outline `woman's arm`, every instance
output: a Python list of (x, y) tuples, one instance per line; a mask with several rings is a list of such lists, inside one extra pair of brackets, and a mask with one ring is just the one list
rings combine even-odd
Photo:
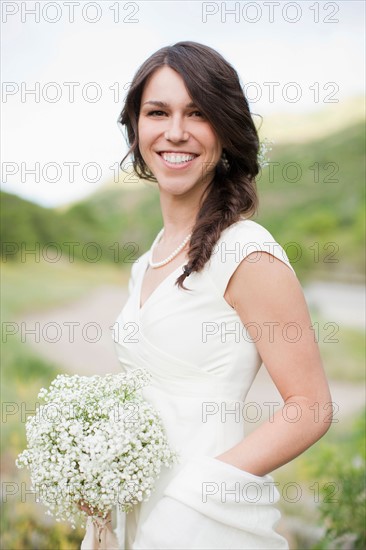
[(311, 320), (301, 286), (291, 270), (282, 262), (273, 256), (263, 252), (254, 252), (242, 261), (230, 279), (225, 295), (237, 312), (252, 338), (257, 337), (251, 333), (250, 323), (255, 323), (261, 327), (261, 337), (256, 343), (258, 351), (270, 375), (284, 400), (284, 406), (274, 414), (272, 418), (247, 436), (242, 442), (218, 456), (216, 458), (258, 476), (262, 476), (290, 461), (304, 451), (324, 435), (329, 428), (332, 420), (331, 397), (314, 333), (311, 327)]

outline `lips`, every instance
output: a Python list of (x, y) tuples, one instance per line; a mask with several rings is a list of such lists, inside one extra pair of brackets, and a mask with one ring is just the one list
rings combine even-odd
[(163, 165), (167, 169), (175, 171), (188, 170), (199, 156), (195, 153), (193, 153), (186, 151), (157, 151), (156, 153), (160, 158)]
[(187, 162), (194, 160), (197, 156), (195, 153), (181, 152), (164, 151), (159, 153), (162, 158), (167, 162), (171, 163), (172, 164), (179, 164)]

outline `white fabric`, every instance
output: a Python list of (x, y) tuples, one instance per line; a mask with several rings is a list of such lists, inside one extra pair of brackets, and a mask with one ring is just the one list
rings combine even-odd
[[(192, 273), (184, 283), (191, 293), (173, 284), (182, 271), (183, 263), (162, 282), (139, 309), (141, 285), (148, 263), (148, 250), (133, 264), (129, 284), (130, 297), (116, 320), (118, 331), (113, 331), (117, 355), (125, 371), (143, 367), (152, 374), (152, 383), (143, 389), (144, 396), (161, 414), (170, 444), (180, 453), (180, 463), (169, 469), (164, 466), (150, 500), (138, 504), (127, 515), (117, 511), (117, 532), (121, 550), (162, 549), (289, 549), (287, 541), (274, 530), (280, 514), (274, 504), (280, 499), (271, 476), (255, 476), (215, 458), (241, 441), (244, 436), (244, 427), (237, 414), (228, 413), (241, 407), (261, 364), (261, 359), (255, 346), (236, 312), (223, 297), (230, 278), (242, 260), (256, 250), (262, 250), (281, 260), (294, 272), (284, 251), (268, 231), (256, 222), (243, 218), (222, 232), (210, 259), (200, 273)], [(257, 255), (253, 254), (248, 260), (255, 261)]]

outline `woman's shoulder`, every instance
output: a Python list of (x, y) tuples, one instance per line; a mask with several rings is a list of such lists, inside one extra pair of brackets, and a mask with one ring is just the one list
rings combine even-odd
[[(285, 250), (276, 240), (270, 231), (257, 222), (246, 218), (242, 216), (239, 220), (223, 230), (217, 242), (213, 248), (209, 264), (209, 271), (212, 278), (216, 283), (222, 295), (230, 278), (242, 260), (253, 253), (260, 252), (265, 252), (275, 257), (283, 262), (295, 273), (292, 267)], [(255, 256), (252, 261), (257, 261)]]

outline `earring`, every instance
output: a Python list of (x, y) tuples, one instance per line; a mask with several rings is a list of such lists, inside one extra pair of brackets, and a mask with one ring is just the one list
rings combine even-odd
[(223, 150), (221, 158), (221, 162), (223, 166), (226, 171), (229, 169), (230, 165), (226, 155), (226, 152)]

